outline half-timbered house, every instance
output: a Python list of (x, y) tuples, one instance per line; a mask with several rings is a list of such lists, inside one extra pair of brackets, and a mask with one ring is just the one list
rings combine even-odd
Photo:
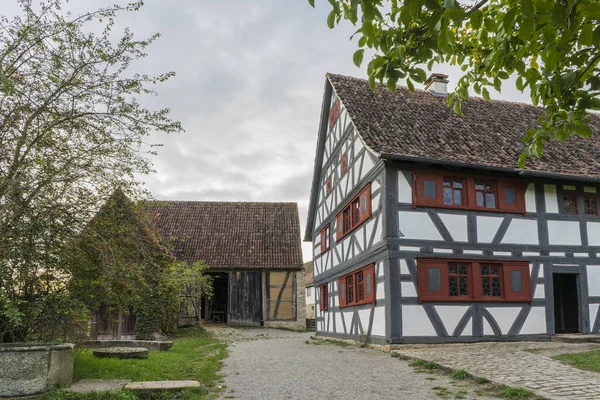
[(153, 222), (160, 235), (174, 245), (172, 253), (179, 260), (191, 263), (201, 261), (207, 264), (209, 273), (213, 278), (214, 297), (202, 299), (200, 319), (209, 322), (220, 322), (238, 326), (266, 326), (305, 329), (305, 291), (298, 209), (296, 203), (162, 201), (154, 204), (149, 208)]
[(432, 75), (425, 90), (412, 91), (400, 86), (394, 93), (380, 85), (374, 93), (365, 80), (329, 74), (326, 79), (305, 240), (313, 242), (314, 279), (316, 292), (316, 328), (319, 335), (346, 338), (368, 337), (371, 342), (400, 343), (533, 339), (548, 340), (552, 334), (564, 332), (596, 333), (600, 332), (600, 220), (598, 204), (600, 185), (600, 117), (591, 115), (594, 139), (570, 138), (565, 143), (545, 145), (543, 158), (529, 160), (524, 171), (516, 167), (518, 157), (523, 150), (522, 136), (535, 125), (543, 110), (530, 105), (473, 98), (463, 103), (463, 117), (456, 115), (446, 104), (446, 75)]

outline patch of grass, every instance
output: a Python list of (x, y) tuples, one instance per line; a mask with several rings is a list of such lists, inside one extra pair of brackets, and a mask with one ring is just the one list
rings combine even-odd
[(480, 384), (487, 384), (491, 382), (488, 379), (480, 377), (475, 377), (474, 379), (475, 383)]
[(563, 354), (555, 356), (553, 358), (563, 362), (572, 366), (579, 369), (591, 371), (596, 372), (600, 372), (600, 350), (586, 351), (588, 352)]
[(437, 397), (444, 399), (450, 398), (452, 394), (452, 392), (447, 388), (439, 386), (436, 386), (432, 389), (437, 393), (435, 393)]
[(391, 355), (391, 357), (400, 359), (401, 360), (407, 360), (405, 361), (411, 360), (411, 358), (403, 354), (394, 352)]
[(453, 371), (451, 374), (451, 378), (455, 380), (462, 380), (471, 379), (472, 377), (472, 375), (466, 371), (461, 369), (459, 370)]
[(83, 379), (127, 379), (133, 381), (184, 380), (198, 380), (204, 387), (175, 392), (161, 392), (133, 393), (124, 391), (109, 393), (96, 393), (88, 395), (73, 394), (60, 390), (49, 392), (44, 396), (44, 400), (172, 400), (195, 400), (206, 399), (208, 395), (222, 389), (220, 371), (224, 359), (227, 355), (227, 344), (211, 336), (202, 327), (183, 328), (173, 340), (174, 344), (172, 348), (167, 351), (150, 351), (148, 357), (144, 359), (122, 359), (98, 358), (93, 355), (90, 349), (80, 348), (75, 349), (74, 372), (74, 380)]
[(426, 380), (430, 380), (431, 381), (436, 380), (436, 377), (434, 376), (429, 376), (425, 377)]
[(521, 388), (504, 387), (494, 394), (498, 397), (508, 399), (535, 399), (538, 397), (534, 393), (529, 390)]
[(341, 347), (347, 347), (352, 346), (352, 344), (347, 342), (336, 341), (328, 340), (312, 339), (312, 341), (310, 342), (307, 341), (307, 343), (313, 343), (311, 344), (318, 345), (333, 345)]
[(462, 391), (459, 391), (454, 394), (454, 398), (457, 399), (463, 399), (467, 398), (468, 392), (464, 390), (460, 390)]

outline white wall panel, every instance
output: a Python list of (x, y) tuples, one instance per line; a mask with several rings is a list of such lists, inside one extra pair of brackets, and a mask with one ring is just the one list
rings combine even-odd
[(437, 335), (427, 315), (422, 306), (402, 306), (402, 312), (403, 336), (437, 336)]
[(575, 221), (548, 221), (549, 244), (554, 245), (581, 245), (581, 239), (580, 235), (579, 222)]
[(532, 307), (528, 316), (519, 334), (523, 335), (530, 334), (542, 334), (546, 333), (546, 322), (545, 307)]
[(487, 311), (493, 316), (500, 329), (503, 334), (508, 334), (510, 328), (513, 324), (517, 316), (521, 310), (521, 307), (486, 307)]
[(600, 265), (588, 265), (587, 268), (588, 293), (589, 296), (600, 296)]
[(439, 216), (451, 235), (455, 241), (460, 242), (468, 242), (467, 231), (467, 218), (465, 215), (461, 215), (438, 213)]
[(417, 292), (416, 290), (413, 282), (401, 282), (401, 291), (402, 297), (417, 297)]
[(375, 307), (374, 312), (373, 323), (371, 333), (371, 335), (380, 336), (386, 336), (385, 306)]
[(535, 190), (535, 186), (533, 183), (529, 184), (525, 193), (525, 198), (526, 212), (536, 212)]
[(587, 222), (588, 239), (589, 245), (594, 246), (599, 246), (600, 244), (600, 223), (594, 222)]
[(407, 211), (399, 211), (399, 228), (406, 238), (413, 239), (436, 240), (443, 240), (437, 229), (431, 220), (427, 213)]
[(544, 185), (544, 194), (545, 198), (546, 212), (551, 213), (558, 213), (558, 205), (557, 190), (556, 185)]
[(512, 220), (503, 238), (502, 243), (522, 244), (539, 244), (537, 222), (536, 220), (518, 219), (512, 219)]
[(404, 203), (412, 203), (412, 191), (411, 186), (409, 182), (406, 178), (404, 174), (400, 169), (397, 173), (398, 175), (398, 201)]
[(495, 217), (477, 216), (477, 238), (478, 242), (483, 243), (491, 243), (497, 232), (504, 218), (502, 217)]
[(472, 317), (468, 322), (460, 336), (472, 336)]
[(545, 285), (543, 284), (537, 284), (536, 287), (534, 298), (538, 298), (542, 299), (545, 298)]
[(469, 307), (467, 306), (434, 306), (443, 323), (447, 333), (451, 336), (459, 322)]

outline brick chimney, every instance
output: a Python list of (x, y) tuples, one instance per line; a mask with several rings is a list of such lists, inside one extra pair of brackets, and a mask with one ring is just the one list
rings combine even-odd
[(425, 83), (425, 90), (433, 94), (440, 95), (447, 95), (448, 93), (447, 85), (449, 81), (448, 80), (448, 75), (437, 73), (432, 73), (429, 77)]

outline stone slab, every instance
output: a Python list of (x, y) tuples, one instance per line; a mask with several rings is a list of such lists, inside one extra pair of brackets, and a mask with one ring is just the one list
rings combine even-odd
[(140, 347), (106, 347), (104, 348), (100, 348), (92, 349), (92, 353), (97, 357), (106, 358), (117, 358), (121, 359), (132, 358), (144, 358), (148, 356), (148, 349)]
[(177, 390), (181, 389), (190, 388), (201, 387), (201, 384), (197, 381), (189, 380), (185, 380), (177, 381), (173, 380), (171, 381), (151, 381), (131, 382), (125, 385), (124, 389), (127, 390), (137, 391), (154, 390)]
[(596, 334), (559, 334), (551, 336), (551, 341), (555, 342), (572, 343), (600, 343), (600, 335)]
[(131, 381), (127, 380), (96, 379), (83, 379), (74, 383), (69, 387), (65, 390), (75, 393), (84, 394), (94, 392), (98, 392), (115, 391), (123, 388)]
[(165, 351), (169, 349), (173, 346), (173, 342), (169, 341), (149, 340), (89, 340), (91, 341), (86, 341), (86, 345), (93, 347), (142, 347), (147, 348), (153, 350), (158, 350)]

